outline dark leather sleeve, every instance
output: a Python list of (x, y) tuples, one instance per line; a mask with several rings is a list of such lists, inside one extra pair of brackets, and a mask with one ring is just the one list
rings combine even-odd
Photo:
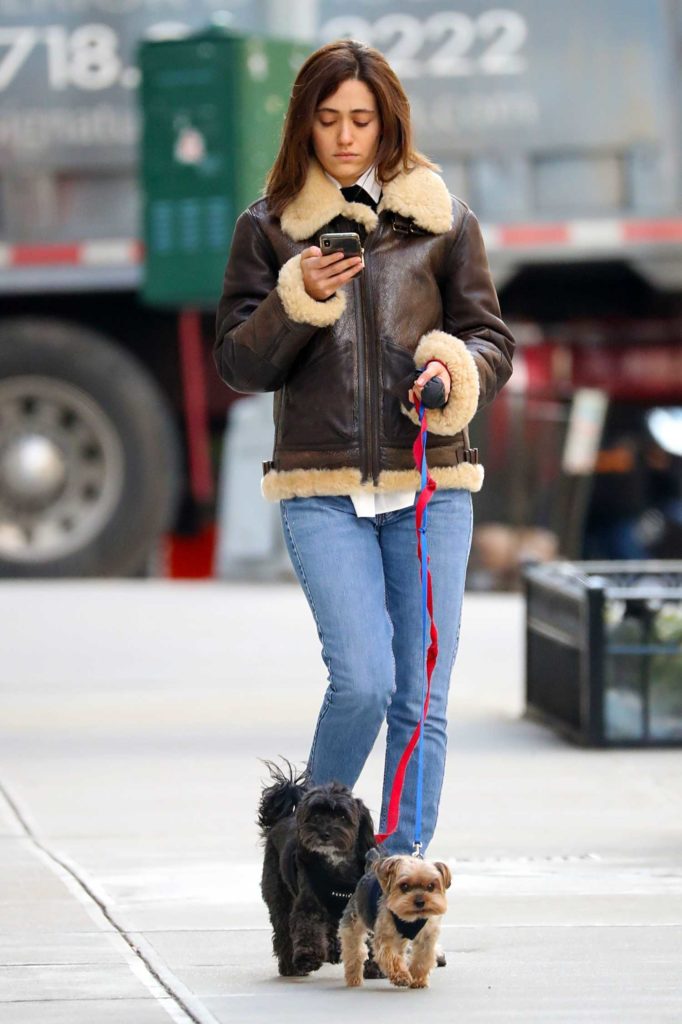
[(237, 218), (216, 318), (216, 339), (213, 354), (217, 370), (222, 380), (236, 391), (246, 393), (274, 391), (281, 387), (295, 358), (318, 328), (312, 325), (293, 321), (286, 315), (276, 288), (279, 270), (273, 249), (251, 211), (247, 210)]
[(478, 219), (468, 208), (451, 252), (443, 291), (444, 309), (444, 330), (461, 339), (475, 360), (480, 378), (479, 409), (489, 403), (508, 380), (512, 372), (512, 360), (515, 343), (512, 333), (500, 317), (500, 306), (490, 271)]

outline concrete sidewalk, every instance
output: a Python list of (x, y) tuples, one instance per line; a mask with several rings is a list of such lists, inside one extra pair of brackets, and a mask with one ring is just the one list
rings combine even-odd
[[(259, 892), (260, 855), (254, 818), (263, 770), (257, 758), (281, 755), (303, 762), (325, 682), (316, 634), (302, 595), (295, 585), (248, 586), (144, 582), (2, 583), (0, 589), (2, 719), (0, 725), (0, 1024), (139, 1024), (308, 1021), (346, 1022), (351, 1016), (400, 1024), (419, 1014), (425, 1021), (650, 1024), (682, 1021), (682, 759), (677, 751), (593, 751), (577, 749), (522, 716), (522, 606), (519, 597), (471, 595), (466, 599), (461, 647), (452, 687), (448, 767), (438, 833), (428, 855), (449, 860), (455, 874), (443, 936), (449, 966), (435, 972), (428, 992), (398, 990), (379, 980), (353, 992), (344, 988), (341, 967), (329, 965), (305, 979), (278, 979), (270, 950), (270, 930)], [(376, 814), (383, 762), (377, 750), (356, 789)]]

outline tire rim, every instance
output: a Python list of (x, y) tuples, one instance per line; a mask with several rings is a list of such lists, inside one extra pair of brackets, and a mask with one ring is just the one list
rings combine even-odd
[(0, 558), (18, 562), (35, 563), (57, 560), (85, 547), (109, 522), (121, 497), (124, 480), (124, 453), (117, 431), (108, 416), (83, 390), (57, 378), (30, 375), (13, 377), (0, 381)]

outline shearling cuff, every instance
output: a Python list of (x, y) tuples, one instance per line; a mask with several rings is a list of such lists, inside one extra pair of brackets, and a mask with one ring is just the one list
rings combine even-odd
[[(425, 410), (428, 431), (441, 435), (456, 435), (471, 421), (478, 407), (480, 380), (475, 360), (461, 339), (440, 330), (433, 330), (422, 337), (414, 354), (415, 367), (425, 367), (430, 360), (436, 359), (447, 367), (451, 380), (451, 388), (447, 403), (443, 408)], [(418, 425), (419, 418), (415, 409), (401, 406), (403, 412)]]
[(281, 267), (278, 278), (277, 290), (286, 314), (294, 321), (313, 325), (317, 327), (328, 327), (335, 323), (344, 311), (347, 299), (342, 291), (325, 301), (317, 301), (306, 292), (301, 267), (301, 258), (300, 254), (291, 258)]

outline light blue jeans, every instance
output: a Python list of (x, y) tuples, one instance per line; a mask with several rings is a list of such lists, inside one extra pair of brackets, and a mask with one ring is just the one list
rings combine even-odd
[[(391, 788), (398, 762), (420, 718), (422, 686), (422, 600), (413, 506), (368, 518), (358, 518), (349, 496), (282, 499), (280, 505), (284, 536), (291, 560), (315, 619), (329, 682), (316, 726), (308, 763), (313, 784), (337, 780), (354, 787), (385, 719), (388, 726), (381, 814), (378, 831), (384, 832)], [(424, 730), (422, 852), (426, 851), (435, 829), (445, 767), (448, 689), (458, 644), (461, 608), (472, 530), (472, 498), (467, 490), (438, 490), (428, 505), (428, 545), (433, 582), (434, 616), (439, 635), (439, 655), (432, 679), (430, 704)], [(382, 844), (382, 853), (409, 853), (413, 852), (418, 752), (415, 748), (406, 773), (398, 830)]]

